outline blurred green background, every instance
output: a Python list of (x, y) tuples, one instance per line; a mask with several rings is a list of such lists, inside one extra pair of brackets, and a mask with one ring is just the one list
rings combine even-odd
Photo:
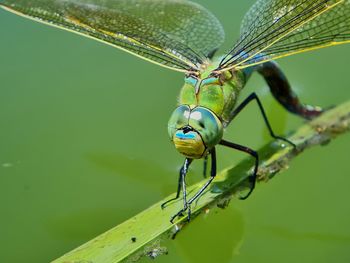
[[(0, 262), (49, 262), (136, 214), (176, 190), (178, 170), (183, 160), (171, 144), (167, 136), (167, 121), (174, 107), (184, 76), (86, 38), (24, 19), (1, 10), (0, 15), (0, 143)], [(296, 262), (350, 262), (350, 211), (349, 204), (350, 171), (349, 162), (350, 136), (348, 133), (324, 147), (318, 147), (308, 151), (292, 162), (289, 170), (279, 175), (267, 184), (261, 184), (247, 201), (233, 201), (226, 210), (213, 210), (207, 215), (196, 220), (173, 241), (168, 241), (169, 255), (158, 258), (156, 262)], [(281, 59), (279, 63), (304, 102), (326, 106), (334, 105), (350, 99), (349, 74), (350, 45), (344, 45)], [(257, 149), (270, 139), (256, 107), (251, 105), (230, 127), (224, 136), (228, 139)], [(223, 24), (227, 33), (226, 40), (221, 53), (230, 47), (238, 36), (240, 20), (254, 0), (220, 1), (203, 0), (199, 2), (212, 11)], [(288, 133), (304, 121), (287, 113), (274, 101), (261, 77), (254, 75), (247, 86), (242, 97), (256, 90), (262, 99), (275, 130), (280, 134)], [(241, 154), (224, 149), (218, 151), (219, 169), (235, 164), (242, 158)], [(190, 183), (201, 179), (202, 162), (197, 161), (193, 167)]]

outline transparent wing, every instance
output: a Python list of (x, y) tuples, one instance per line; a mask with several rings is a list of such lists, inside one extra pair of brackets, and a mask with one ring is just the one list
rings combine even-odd
[(185, 0), (0, 0), (0, 5), (7, 10), (32, 19), (93, 38), (125, 50), (152, 62), (179, 71), (197, 71), (202, 64), (206, 62), (208, 55), (224, 41), (224, 32), (220, 23), (214, 15), (199, 5)]
[[(350, 42), (350, 1), (348, 0), (336, 6), (323, 15), (317, 17), (294, 32), (293, 32), (277, 43), (264, 51), (264, 54), (268, 60), (275, 59), (286, 56), (311, 50), (344, 43)], [(254, 59), (246, 62), (248, 64), (254, 63)]]
[(301, 1), (291, 0), (258, 0), (252, 7), (246, 15), (242, 23), (241, 32), (241, 37), (234, 47), (222, 60), (217, 71), (223, 71), (232, 68), (244, 68), (282, 57), (310, 50), (343, 43), (350, 41), (350, 0), (305, 0)]

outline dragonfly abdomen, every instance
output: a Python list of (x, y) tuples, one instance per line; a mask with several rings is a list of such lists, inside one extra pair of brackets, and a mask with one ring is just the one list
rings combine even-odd
[(287, 110), (292, 113), (300, 116), (306, 119), (311, 119), (320, 115), (323, 111), (320, 107), (314, 106), (309, 105), (301, 103), (296, 93), (293, 91), (291, 86), (283, 72), (280, 68), (277, 63), (273, 61), (270, 61), (256, 66), (256, 70), (263, 76), (276, 100)]

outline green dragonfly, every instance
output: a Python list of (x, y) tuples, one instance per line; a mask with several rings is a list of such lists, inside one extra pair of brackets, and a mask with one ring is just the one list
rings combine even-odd
[[(224, 40), (224, 30), (215, 16), (199, 4), (184, 0), (0, 0), (0, 6), (11, 12), (46, 24), (64, 29), (101, 41), (159, 65), (185, 74), (185, 83), (181, 89), (177, 107), (171, 115), (168, 125), (168, 133), (177, 150), (186, 157), (184, 163), (180, 170), (176, 197), (163, 204), (162, 209), (170, 202), (179, 198), (182, 189), (184, 206), (179, 212), (172, 217), (171, 221), (187, 212), (188, 219), (190, 219), (191, 205), (205, 190), (216, 176), (216, 145), (223, 145), (247, 153), (255, 159), (255, 167), (250, 178), (251, 186), (248, 193), (240, 199), (246, 199), (252, 192), (255, 186), (259, 159), (258, 153), (247, 147), (223, 139), (224, 130), (231, 122), (250, 102), (255, 101), (258, 105), (266, 125), (272, 137), (283, 140), (293, 145), (290, 141), (275, 135), (270, 125), (258, 96), (254, 92), (240, 104), (236, 105), (239, 94), (253, 72), (257, 72), (264, 77), (274, 97), (290, 112), (307, 119), (320, 115), (323, 110), (300, 102), (282, 71), (273, 60), (298, 53), (350, 42), (350, 0), (258, 0), (243, 18), (240, 37), (229, 52), (222, 56), (213, 56)], [(192, 198), (187, 198), (185, 180), (188, 169), (193, 160), (202, 158), (206, 161), (209, 155), (211, 159), (210, 178)]]

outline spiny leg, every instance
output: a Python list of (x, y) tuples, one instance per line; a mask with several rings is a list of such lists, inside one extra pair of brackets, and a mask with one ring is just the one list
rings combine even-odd
[(260, 100), (255, 92), (253, 92), (233, 111), (232, 116), (233, 116), (231, 120), (233, 120), (249, 103), (254, 100), (256, 101), (259, 107), (261, 113), (263, 117), (265, 123), (269, 131), (271, 137), (282, 140), (290, 144), (294, 147), (296, 147), (296, 145), (292, 142), (287, 139), (280, 136), (275, 135), (266, 115), (265, 111), (262, 104)]
[(187, 203), (186, 206), (171, 218), (170, 222), (173, 223), (174, 219), (179, 216), (183, 214), (187, 209), (188, 211), (188, 216), (187, 214), (188, 221), (190, 221), (191, 213), (191, 205), (195, 200), (199, 198), (199, 197), (209, 185), (215, 177), (216, 175), (216, 152), (214, 147), (210, 152), (211, 156), (211, 176), (210, 178), (201, 188)]
[(186, 182), (186, 177), (189, 165), (187, 159), (186, 157), (183, 171), (182, 190), (183, 188), (183, 206), (185, 210), (187, 207), (187, 199)]
[(294, 114), (298, 115), (306, 119), (311, 119), (320, 115), (324, 111), (319, 107), (315, 107), (301, 103), (297, 95), (293, 91), (286, 77), (276, 62), (270, 61), (257, 66), (256, 70), (263, 76), (276, 100), (285, 108), (290, 112)]
[(201, 188), (188, 202), (188, 221), (190, 221), (191, 211), (191, 204), (200, 197), (200, 196), (210, 184), (213, 180), (215, 177), (217, 172), (216, 165), (216, 154), (215, 147), (210, 151), (211, 157), (211, 168), (210, 177), (209, 179)]
[(208, 156), (207, 154), (204, 158), (203, 165), (203, 177), (206, 178), (207, 176), (207, 166), (208, 160)]
[[(187, 201), (186, 182), (186, 175), (188, 171), (188, 169), (193, 160), (194, 159), (186, 158), (184, 162), (183, 166), (180, 171), (181, 180), (179, 180), (180, 184), (179, 182), (180, 189), (182, 185), (183, 191), (183, 196), (184, 208), (179, 211), (178, 213), (171, 217), (170, 222), (173, 223), (173, 222), (176, 217), (181, 215), (187, 208)], [(168, 200), (165, 204), (178, 198), (179, 196), (180, 190), (178, 190), (177, 195), (175, 198)]]
[(237, 144), (223, 140), (222, 140), (218, 143), (221, 145), (241, 151), (246, 153), (250, 155), (255, 158), (255, 163), (254, 168), (253, 175), (249, 176), (249, 180), (251, 184), (249, 192), (244, 196), (240, 196), (241, 201), (242, 200), (247, 199), (253, 191), (255, 187), (257, 176), (259, 161), (259, 157), (257, 152), (253, 150), (248, 147)]
[(180, 195), (181, 188), (185, 180), (185, 176), (187, 172), (189, 166), (193, 160), (193, 159), (186, 158), (183, 165), (180, 170), (179, 172), (179, 176), (178, 183), (177, 192), (175, 198), (170, 199), (165, 202), (162, 205), (161, 203), (161, 208), (164, 209), (166, 205), (167, 204), (173, 201), (178, 199)]
[(180, 194), (182, 184), (183, 172), (182, 174), (183, 165), (180, 170), (179, 175), (178, 183), (177, 192), (175, 197), (170, 199), (165, 202), (161, 204), (161, 208), (164, 209), (168, 203), (172, 202), (173, 201), (178, 199)]

